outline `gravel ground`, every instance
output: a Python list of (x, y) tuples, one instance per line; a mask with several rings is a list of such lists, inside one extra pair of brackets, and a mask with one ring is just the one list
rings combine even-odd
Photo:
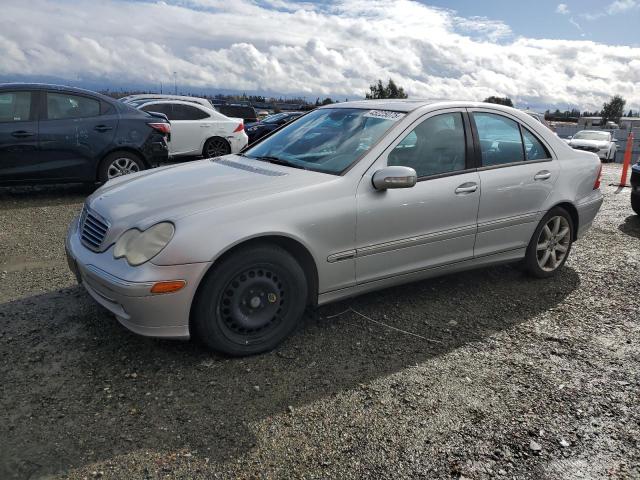
[[(593, 228), (574, 248), (565, 269), (553, 280), (532, 280), (510, 266), (458, 274), (391, 289), (322, 308), (308, 318), (297, 333), (275, 352), (246, 359), (224, 359), (191, 343), (160, 341), (131, 335), (74, 283), (64, 261), (63, 236), (88, 191), (79, 187), (0, 189), (0, 478), (372, 478), (563, 479), (640, 478), (640, 341), (638, 281), (640, 272), (640, 220), (629, 208), (629, 192), (607, 185), (619, 176), (618, 165), (606, 165), (603, 184), (606, 200)], [(371, 322), (360, 314), (422, 337), (408, 335)]]

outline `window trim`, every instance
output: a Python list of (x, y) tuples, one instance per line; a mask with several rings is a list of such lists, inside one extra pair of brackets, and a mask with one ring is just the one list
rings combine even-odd
[[(96, 118), (103, 114), (101, 99), (81, 93), (64, 91), (42, 90), (41, 93), (41, 121), (54, 121), (77, 120), (82, 120)], [(99, 111), (98, 115), (91, 116), (75, 117), (52, 119), (48, 118), (48, 94), (56, 94), (81, 97), (98, 102)]]
[[(464, 108), (452, 108), (450, 109), (435, 110), (426, 113), (415, 120), (393, 140), (382, 154), (385, 166), (388, 166), (388, 156), (418, 125), (431, 118), (442, 115), (453, 114), (461, 114), (463, 121), (463, 132), (465, 139), (465, 168), (463, 169), (431, 175), (417, 176), (417, 183), (425, 181), (432, 180), (465, 174), (476, 170), (473, 160), (474, 152), (474, 146), (470, 134), (470, 127), (468, 115)], [(376, 163), (375, 161), (372, 166)]]
[(28, 123), (35, 122), (39, 121), (39, 110), (38, 105), (39, 103), (38, 90), (16, 89), (14, 90), (8, 89), (6, 90), (0, 91), (0, 94), (19, 93), (29, 93), (31, 96), (29, 108), (29, 118), (25, 120), (0, 121), (0, 125), (17, 124), (23, 124)]
[[(551, 162), (555, 160), (547, 143), (534, 133), (531, 128), (527, 128), (518, 118), (510, 115), (505, 112), (488, 109), (475, 109), (467, 108), (470, 120), (474, 144), (476, 169), (478, 172), (531, 164)], [(474, 116), (475, 113), (483, 113), (501, 116), (513, 121), (518, 125), (523, 152), (523, 161), (512, 162), (501, 164), (484, 166), (482, 163), (482, 154), (477, 127)], [(526, 160), (526, 154), (522, 132), (523, 127), (527, 129), (545, 148), (551, 157), (549, 158), (534, 160)]]

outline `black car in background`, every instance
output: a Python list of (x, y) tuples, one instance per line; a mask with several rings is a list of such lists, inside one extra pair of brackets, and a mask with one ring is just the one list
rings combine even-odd
[(111, 178), (149, 168), (168, 159), (167, 139), (170, 133), (170, 124), (165, 116), (146, 113), (103, 95), (77, 88), (40, 84), (0, 84), (0, 185), (6, 185), (22, 183), (104, 182)]
[(214, 108), (225, 116), (233, 118), (239, 118), (243, 119), (244, 123), (249, 123), (258, 121), (257, 113), (254, 107), (250, 106), (242, 105), (215, 105)]
[(249, 138), (248, 143), (250, 144), (261, 138), (269, 133), (294, 120), (303, 115), (303, 112), (284, 112), (272, 115), (259, 122), (249, 124), (245, 124), (245, 131)]
[(631, 189), (631, 202), (632, 208), (637, 215), (640, 215), (640, 162), (633, 165), (630, 179)]

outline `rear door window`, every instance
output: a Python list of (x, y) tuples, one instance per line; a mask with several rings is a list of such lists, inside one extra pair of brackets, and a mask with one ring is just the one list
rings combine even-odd
[(478, 134), (482, 158), (482, 166), (493, 166), (507, 164), (524, 161), (524, 153), (520, 129), (518, 123), (504, 116), (490, 113), (477, 112), (473, 114)]
[(526, 128), (522, 127), (522, 133), (524, 142), (526, 159), (528, 161), (547, 159), (551, 158), (550, 154), (546, 148), (537, 137)]
[(47, 92), (47, 120), (55, 120), (92, 117), (100, 115), (100, 102), (95, 99), (83, 96), (61, 93)]
[(32, 120), (31, 115), (32, 92), (24, 91), (17, 92), (0, 92), (0, 122), (19, 122)]
[(173, 104), (173, 117), (175, 118), (170, 118), (170, 120), (200, 120), (208, 117), (208, 114), (202, 110), (196, 107), (187, 105), (177, 104)]

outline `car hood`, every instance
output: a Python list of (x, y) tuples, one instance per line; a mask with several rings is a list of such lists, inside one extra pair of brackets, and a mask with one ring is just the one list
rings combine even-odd
[(573, 147), (578, 146), (596, 147), (601, 149), (608, 147), (610, 142), (606, 141), (595, 140), (577, 139), (570, 139), (569, 145)]
[(88, 198), (87, 205), (111, 224), (115, 233), (125, 228), (137, 227), (142, 229), (164, 220), (175, 221), (183, 217), (230, 204), (235, 204), (252, 199), (334, 180), (335, 176), (327, 174), (277, 165), (233, 155), (191, 162), (179, 165), (154, 169), (118, 178), (110, 181)]

